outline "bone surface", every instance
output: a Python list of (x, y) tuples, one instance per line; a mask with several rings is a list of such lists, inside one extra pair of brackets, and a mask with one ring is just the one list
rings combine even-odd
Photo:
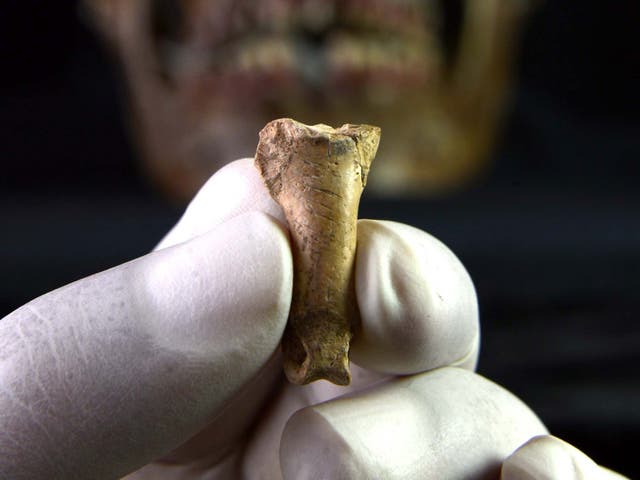
[(361, 194), (365, 186), (371, 162), (377, 150), (381, 131), (376, 126), (347, 124), (335, 129), (323, 124), (308, 126), (291, 119), (279, 119), (271, 122), (262, 129), (255, 159), (256, 164), (272, 196), (282, 207), (290, 228), (294, 266), (294, 280), (292, 302), (289, 318), (282, 342), (285, 375), (294, 384), (306, 384), (323, 378), (339, 385), (348, 385), (351, 379), (348, 360), (349, 345), (359, 318), (354, 283), (354, 266), (356, 247), (357, 212)]

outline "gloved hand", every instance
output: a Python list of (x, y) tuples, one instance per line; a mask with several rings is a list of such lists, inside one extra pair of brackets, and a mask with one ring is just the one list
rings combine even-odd
[(535, 415), (510, 393), (474, 372), (479, 342), (477, 303), (472, 283), (461, 263), (445, 246), (425, 233), (398, 223), (364, 220), (359, 222), (356, 285), (362, 323), (352, 347), (353, 384), (345, 389), (321, 381), (301, 388), (284, 382), (278, 346), (287, 318), (292, 288), (292, 262), (284, 217), (267, 192), (249, 158), (232, 163), (216, 174), (195, 198), (180, 221), (151, 254), (71, 284), (36, 299), (0, 320), (0, 479), (114, 479), (128, 474), (127, 479), (412, 479), (498, 478), (502, 469), (502, 479), (615, 478), (572, 447), (550, 436)]

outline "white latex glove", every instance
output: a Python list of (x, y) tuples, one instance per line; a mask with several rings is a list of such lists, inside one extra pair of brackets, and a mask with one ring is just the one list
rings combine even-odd
[(548, 435), (543, 435), (530, 440), (512, 454), (504, 463), (502, 469), (501, 480), (554, 480), (571, 479), (624, 480), (626, 477), (598, 465), (578, 449), (555, 437)]
[(502, 479), (603, 478), (606, 472), (571, 447), (545, 435), (546, 429), (525, 405), (504, 389), (473, 373), (478, 352), (479, 332), (476, 298), (471, 280), (457, 258), (442, 244), (420, 230), (392, 222), (359, 221), (356, 285), (362, 324), (352, 348), (353, 384), (345, 389), (321, 381), (302, 388), (285, 383), (281, 370), (278, 348), (291, 301), (292, 263), (283, 213), (270, 198), (249, 158), (230, 164), (213, 177), (192, 202), (184, 216), (153, 253), (69, 285), (34, 300), (0, 321), (0, 479), (114, 479), (132, 472), (127, 479), (412, 479), (498, 478), (504, 460)]

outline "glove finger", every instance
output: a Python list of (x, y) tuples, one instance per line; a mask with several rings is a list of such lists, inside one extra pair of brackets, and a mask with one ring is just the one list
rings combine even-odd
[(223, 408), (230, 398), (259, 373), (277, 348), (286, 321), (291, 296), (292, 262), (286, 234), (278, 224), (265, 214), (253, 213), (232, 219), (217, 229), (188, 242), (162, 250), (79, 281), (38, 298), (0, 321), (0, 452), (0, 478), (116, 478), (158, 457), (195, 434)]
[(562, 479), (570, 480), (575, 479), (624, 480), (626, 477), (601, 467), (578, 449), (556, 437), (548, 435), (541, 435), (529, 440), (506, 459), (502, 467), (501, 480), (545, 480)]
[(287, 422), (280, 445), (280, 463), (284, 479), (301, 479), (324, 478), (347, 478), (354, 479), (383, 478), (388, 479), (497, 478), (503, 460), (526, 439), (547, 432), (533, 412), (509, 392), (478, 375), (459, 368), (442, 368), (429, 373), (394, 380), (368, 390), (300, 410)]
[(358, 247), (356, 265), (356, 291), (362, 320), (351, 346), (350, 354), (353, 361), (364, 368), (395, 375), (413, 374), (448, 365), (454, 365), (470, 369), (475, 368), (479, 345), (479, 325), (477, 300), (473, 283), (461, 262), (446, 246), (425, 232), (407, 225), (386, 221), (361, 220), (358, 225)]
[(206, 182), (190, 203), (181, 219), (155, 248), (161, 249), (190, 239), (203, 234), (234, 217), (248, 212), (259, 211), (271, 216), (285, 226), (286, 222), (281, 207), (271, 198), (251, 157), (232, 162), (221, 169)]

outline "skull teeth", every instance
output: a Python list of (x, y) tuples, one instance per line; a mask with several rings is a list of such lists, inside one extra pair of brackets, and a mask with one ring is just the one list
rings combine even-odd
[(254, 84), (253, 77), (274, 75), (298, 82), (302, 87), (327, 88), (332, 85), (392, 81), (400, 86), (404, 83), (422, 84), (438, 70), (439, 52), (433, 25), (429, 24), (427, 13), (433, 11), (424, 5), (428, 0), (265, 0), (259, 2), (244, 0), (219, 0), (218, 9), (213, 9), (210, 2), (195, 2), (189, 16), (191, 27), (183, 42), (166, 43), (164, 52), (171, 74), (178, 78), (192, 78), (199, 75), (222, 75), (235, 78), (241, 77)]

